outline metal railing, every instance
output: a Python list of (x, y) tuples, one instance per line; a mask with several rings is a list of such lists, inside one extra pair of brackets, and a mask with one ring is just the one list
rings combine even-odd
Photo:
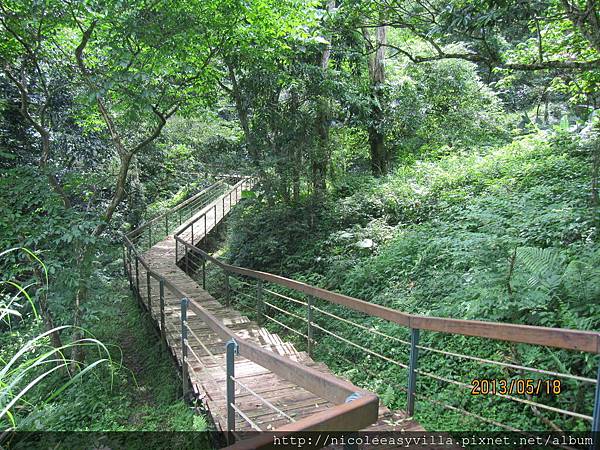
[(178, 204), (174, 207), (144, 223), (139, 227), (131, 231), (127, 235), (131, 242), (140, 250), (146, 250), (162, 240), (172, 233), (194, 215), (200, 209), (214, 201), (214, 199), (220, 195), (228, 189), (227, 179), (217, 181), (186, 200)]
[(241, 177), (233, 187), (220, 193), (222, 195), (214, 197), (212, 203), (199, 210), (192, 218), (174, 230), (174, 235), (176, 242), (176, 260), (178, 264), (182, 260), (186, 265), (186, 272), (188, 272), (189, 267), (187, 247), (185, 245), (180, 253), (180, 241), (190, 242), (196, 245), (200, 243), (207, 237), (209, 233), (237, 203), (241, 200), (243, 191), (253, 186), (254, 182), (253, 178), (249, 177)]
[[(247, 421), (253, 429), (261, 429), (236, 403), (234, 388), (236, 384), (251, 395), (258, 396), (264, 404), (276, 414), (288, 420), (287, 424), (270, 431), (287, 434), (291, 434), (303, 431), (333, 431), (344, 430), (355, 431), (365, 428), (378, 420), (379, 396), (332, 375), (324, 373), (268, 350), (253, 342), (240, 338), (209, 311), (174, 283), (151, 268), (142, 255), (139, 247), (132, 241), (142, 234), (139, 229), (123, 237), (124, 267), (131, 288), (142, 307), (146, 309), (159, 328), (162, 339), (178, 359), (181, 369), (184, 397), (189, 396), (191, 389), (189, 373), (191, 360), (206, 366), (203, 356), (209, 356), (214, 367), (223, 367), (222, 361), (202, 340), (189, 325), (188, 312), (192, 311), (199, 318), (222, 340), (227, 341), (225, 366), (226, 382), (224, 387), (227, 397), (228, 431), (235, 432), (236, 415)], [(332, 404), (324, 410), (296, 420), (235, 377), (235, 355), (240, 355)], [(173, 342), (169, 336), (165, 310), (165, 297), (167, 291), (180, 300), (179, 310), (180, 326), (178, 342)], [(241, 198), (242, 188), (251, 185), (251, 180), (243, 179), (216, 201), (221, 203), (221, 219)], [(260, 448), (272, 444), (273, 435), (267, 434), (233, 444), (230, 448)], [(194, 239), (191, 229), (193, 223), (197, 223), (202, 214), (192, 213), (193, 221), (189, 223), (182, 222), (182, 226), (175, 230), (177, 243), (182, 241), (182, 235)], [(209, 207), (203, 214), (214, 212), (215, 223), (207, 225), (207, 231), (218, 222), (217, 208)], [(197, 342), (206, 354), (198, 355), (191, 342)], [(153, 294), (158, 291), (158, 307), (152, 304)], [(206, 232), (198, 240), (204, 239)]]
[[(600, 334), (596, 332), (413, 315), (268, 273), (225, 264), (177, 236), (178, 244), (185, 247), (192, 271), (201, 267), (205, 289), (208, 271), (210, 280), (219, 280), (208, 287), (209, 291), (224, 298), (228, 306), (235, 299), (238, 305), (251, 312), (259, 324), (270, 322), (292, 334), (305, 343), (309, 354), (314, 354), (315, 346), (331, 354), (336, 361), (345, 360), (349, 366), (360, 369), (375, 379), (381, 379), (383, 373), (388, 372), (392, 375), (385, 382), (406, 394), (406, 415), (413, 416), (417, 399), (500, 429), (527, 433), (517, 427), (469, 410), (462, 404), (487, 398), (490, 407), (496, 407), (491, 402), (493, 398), (513, 403), (535, 415), (554, 432), (560, 428), (551, 420), (557, 418), (580, 430), (585, 426), (595, 432), (600, 431), (600, 363), (595, 378), (552, 368), (533, 367), (514, 361), (496, 359), (485, 354), (469, 355), (419, 343), (424, 332), (433, 332), (440, 342), (444, 342), (445, 336), (460, 336), (464, 339), (477, 339), (481, 348), (489, 347), (490, 340), (542, 347), (552, 347), (581, 353), (580, 362), (600, 352)], [(457, 362), (449, 365), (469, 378), (467, 383), (452, 374), (436, 372), (440, 356)], [(443, 394), (440, 399), (432, 398), (432, 393), (440, 384), (458, 390)], [(561, 404), (558, 394), (561, 384), (573, 390)], [(475, 389), (477, 380), (487, 395), (476, 396), (463, 394)], [(321, 348), (326, 341), (339, 343), (349, 351), (342, 351), (339, 344), (331, 351)], [(466, 399), (458, 404), (447, 401), (449, 399)], [(398, 383), (395, 377), (404, 376), (405, 383)], [(419, 392), (418, 386), (427, 390), (427, 395)], [(579, 404), (572, 405), (574, 397), (579, 398)], [(344, 357), (346, 353), (353, 355), (354, 359)]]

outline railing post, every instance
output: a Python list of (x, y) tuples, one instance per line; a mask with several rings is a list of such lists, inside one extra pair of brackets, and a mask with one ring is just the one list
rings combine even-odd
[(410, 354), (408, 372), (408, 381), (407, 404), (407, 415), (411, 418), (414, 414), (415, 395), (416, 387), (416, 374), (418, 354), (419, 329), (411, 328), (411, 339)]
[(188, 251), (188, 247), (189, 246), (185, 245), (185, 271), (188, 275), (189, 273), (189, 264)]
[(136, 281), (136, 294), (138, 301), (142, 298), (141, 297), (139, 287), (139, 264), (138, 257), (136, 254), (135, 261)]
[(206, 242), (207, 232), (207, 216), (205, 212), (204, 217), (204, 232), (203, 241)]
[(128, 278), (131, 292), (132, 290), (133, 292), (133, 280), (132, 273), (131, 254), (131, 249), (128, 245), (127, 250), (127, 256), (128, 274)]
[(189, 388), (187, 358), (187, 315), (188, 299), (185, 297), (181, 299), (181, 342), (182, 360), (181, 358), (182, 372), (183, 394), (184, 399), (188, 396)]
[(151, 277), (150, 272), (147, 268), (146, 271), (147, 291), (147, 305), (150, 315), (151, 318), (152, 316), (151, 301)]
[(257, 283), (257, 308), (256, 306), (257, 314), (257, 321), (259, 324), (263, 324), (264, 320), (263, 313), (264, 308), (263, 297), (263, 281), (259, 279)]
[(192, 222), (191, 225), (191, 242), (193, 246), (195, 244), (194, 239), (194, 222)]
[(230, 290), (229, 273), (225, 272), (225, 294), (226, 306), (230, 306)]
[(175, 237), (176, 254), (176, 256), (175, 263), (177, 264), (179, 260), (178, 256), (178, 252), (179, 240), (178, 242), (176, 235)]
[(592, 442), (591, 450), (600, 450), (600, 364), (599, 362), (597, 377), (597, 381), (595, 389), (594, 405), (593, 410), (593, 418), (591, 430), (592, 430)]
[(128, 276), (127, 265), (126, 255), (125, 244), (123, 244), (122, 249), (123, 268), (125, 277), (126, 276)]
[(307, 301), (307, 349), (308, 355), (312, 357), (313, 330), (312, 323), (313, 308), (312, 307), (312, 296), (308, 296)]
[[(349, 430), (353, 432), (348, 433), (347, 438), (352, 438), (352, 443), (345, 442), (344, 446), (344, 450), (358, 450), (357, 437), (359, 436), (355, 430)], [(347, 397), (345, 400), (345, 403), (349, 403), (360, 398), (362, 394), (355, 392)]]
[(232, 405), (235, 405), (235, 383), (234, 379), (235, 375), (235, 355), (240, 353), (237, 343), (233, 338), (226, 343), (226, 372), (227, 380), (226, 384), (227, 398), (227, 425), (229, 436), (235, 429), (235, 411)]
[(159, 297), (160, 319), (160, 328), (161, 336), (166, 345), (165, 317), (164, 312), (164, 279), (160, 277), (159, 282)]
[(165, 213), (165, 234), (167, 237), (169, 233), (168, 222), (168, 213)]
[(147, 248), (151, 248), (152, 246), (152, 224), (150, 224), (148, 228), (148, 237), (149, 247)]
[(203, 256), (202, 258), (202, 286), (205, 291), (206, 289), (206, 260)]

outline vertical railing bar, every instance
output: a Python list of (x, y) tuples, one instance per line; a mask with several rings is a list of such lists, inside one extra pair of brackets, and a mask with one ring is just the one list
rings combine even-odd
[(187, 362), (187, 314), (188, 300), (185, 296), (181, 300), (181, 348), (182, 356), (181, 360), (182, 372), (182, 388), (184, 400), (186, 398), (189, 392), (189, 378)]
[(202, 263), (202, 285), (204, 290), (206, 290), (206, 259), (202, 256), (201, 255)]
[(308, 296), (307, 299), (307, 349), (308, 355), (312, 357), (313, 330), (312, 323), (313, 308), (312, 307), (312, 296)]
[(152, 224), (151, 222), (148, 228), (148, 235), (149, 247), (147, 248), (151, 248), (152, 246)]
[(151, 277), (150, 272), (147, 268), (146, 271), (147, 291), (147, 305), (150, 316), (152, 319), (151, 299)]
[(189, 275), (189, 264), (188, 251), (188, 247), (189, 246), (185, 245), (185, 270)]
[(264, 308), (263, 295), (263, 281), (259, 279), (257, 283), (257, 321), (260, 325), (264, 323), (263, 312)]
[(165, 216), (165, 236), (168, 236), (169, 232), (168, 223), (168, 213), (166, 213)]
[(125, 244), (123, 244), (122, 249), (123, 268), (125, 277), (126, 276), (128, 276), (127, 264), (126, 253)]
[(131, 253), (131, 248), (128, 244), (127, 249), (127, 256), (128, 272), (128, 276), (130, 288), (131, 291), (133, 291), (133, 279), (132, 272)]
[(227, 417), (228, 439), (232, 438), (232, 434), (235, 430), (235, 409), (231, 406), (235, 404), (235, 383), (234, 379), (235, 375), (235, 356), (238, 352), (238, 345), (233, 338), (226, 343), (226, 373), (227, 379), (226, 383), (227, 401)]
[(166, 345), (166, 334), (165, 325), (164, 302), (164, 282), (165, 284), (164, 278), (161, 277), (159, 280), (159, 297), (160, 319), (160, 330), (161, 336)]
[(225, 272), (225, 292), (226, 306), (230, 306), (230, 290), (229, 277), (229, 273), (227, 272)]
[(593, 411), (592, 417), (593, 417), (591, 430), (592, 432), (592, 443), (591, 450), (600, 450), (600, 360), (598, 364), (597, 380), (595, 389), (595, 393)]
[(136, 294), (138, 301), (140, 300), (141, 296), (139, 288), (139, 262), (138, 257), (136, 254), (135, 260), (136, 280)]
[(407, 410), (407, 415), (411, 418), (414, 414), (415, 397), (416, 385), (416, 374), (418, 355), (419, 329), (411, 328), (411, 341), (408, 374)]

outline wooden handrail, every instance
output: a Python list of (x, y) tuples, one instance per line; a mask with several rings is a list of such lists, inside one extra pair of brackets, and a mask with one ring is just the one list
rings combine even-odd
[(411, 328), (515, 342), (536, 345), (540, 345), (592, 353), (600, 353), (600, 333), (568, 329), (502, 323), (415, 315), (402, 312), (304, 283), (269, 273), (226, 264), (176, 236), (177, 241), (192, 251), (199, 253), (205, 258), (228, 272), (265, 281), (295, 290), (332, 303), (345, 306), (356, 311), (380, 318)]
[[(189, 308), (202, 319), (205, 324), (223, 340), (235, 339), (238, 345), (240, 355), (307, 390), (335, 404), (336, 405), (326, 410), (309, 416), (292, 424), (284, 426), (274, 431), (278, 432), (293, 433), (301, 431), (323, 431), (358, 430), (377, 422), (380, 397), (371, 392), (357, 387), (347, 381), (304, 365), (263, 348), (259, 345), (239, 337), (191, 296), (151, 268), (137, 250), (128, 235), (123, 235), (123, 241), (150, 276), (164, 283), (165, 288), (179, 298), (187, 298)], [(272, 436), (264, 435), (236, 444), (235, 448), (259, 448), (272, 443)], [(356, 394), (357, 399), (347, 402), (348, 397)]]
[[(369, 421), (373, 414), (377, 417), (378, 411), (378, 405), (377, 396), (370, 394), (358, 398), (350, 402), (337, 405), (322, 412), (314, 414), (296, 422), (281, 426), (274, 431), (279, 439), (281, 438), (305, 431), (310, 431), (314, 432), (323, 431), (336, 431), (359, 430), (373, 423)], [(263, 448), (273, 448), (275, 433), (265, 433), (253, 438), (243, 440), (233, 445), (224, 448), (227, 450), (251, 450)]]

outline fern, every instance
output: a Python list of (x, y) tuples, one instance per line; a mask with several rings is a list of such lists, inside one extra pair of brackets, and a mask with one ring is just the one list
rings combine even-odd
[(565, 268), (564, 256), (557, 249), (551, 248), (521, 247), (517, 249), (517, 264), (521, 266), (530, 276), (528, 280), (528, 285), (532, 287), (538, 286), (549, 294), (555, 292), (561, 285)]

